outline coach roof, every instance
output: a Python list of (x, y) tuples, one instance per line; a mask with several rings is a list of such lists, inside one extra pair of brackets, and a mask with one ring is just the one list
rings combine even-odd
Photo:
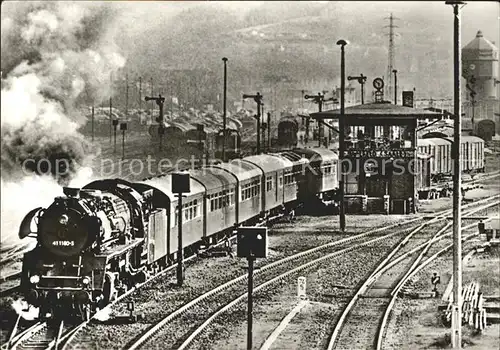
[(240, 182), (256, 177), (262, 176), (262, 171), (256, 166), (250, 163), (244, 162), (240, 159), (235, 159), (228, 163), (220, 163), (211, 167), (215, 168), (219, 168), (224, 169), (228, 171), (234, 175)]
[(302, 149), (298, 148), (299, 149), (294, 149), (293, 152), (298, 154), (309, 159), (311, 161), (323, 161), (321, 162), (333, 161), (338, 160), (338, 156), (334, 151), (323, 148), (306, 148)]
[(241, 160), (246, 161), (256, 165), (260, 167), (266, 173), (287, 169), (292, 167), (294, 165), (288, 160), (277, 156), (265, 154), (255, 155), (246, 157)]
[[(141, 181), (138, 183), (146, 184), (155, 188), (161, 191), (171, 198), (171, 200), (175, 200), (174, 195), (171, 190), (172, 182), (172, 178), (171, 174), (166, 174), (154, 177)], [(190, 190), (189, 195), (193, 195), (205, 192), (204, 188), (199, 182), (192, 178), (190, 178)]]
[(199, 181), (205, 186), (207, 191), (218, 189), (222, 187), (227, 188), (231, 187), (236, 186), (236, 180), (233, 175), (221, 169), (207, 167), (205, 168), (190, 171), (190, 175), (194, 178)]

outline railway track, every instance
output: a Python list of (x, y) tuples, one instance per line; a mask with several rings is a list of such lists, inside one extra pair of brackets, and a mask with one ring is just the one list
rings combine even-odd
[[(66, 343), (71, 342), (77, 333), (87, 325), (91, 321), (97, 318), (98, 314), (94, 314), (89, 320), (80, 323), (70, 328), (61, 323), (58, 329), (59, 335), (56, 340), (53, 335), (53, 327), (48, 327), (47, 322), (37, 322), (25, 329), (17, 333), (17, 327), (21, 316), (19, 316), (9, 338), (9, 340), (1, 346), (1, 350), (23, 348), (27, 347), (22, 344), (27, 344), (29, 349), (31, 344), (39, 344), (36, 348), (51, 349), (64, 347)], [(172, 265), (154, 275), (144, 282), (136, 285), (106, 306), (101, 312), (107, 312), (113, 306), (132, 294), (138, 289), (169, 272), (175, 270), (176, 266)], [(183, 260), (187, 262), (195, 258), (197, 256), (190, 256)]]
[[(164, 318), (144, 333), (131, 344), (127, 345), (128, 349), (148, 348), (152, 345), (151, 340), (161, 338), (161, 343), (168, 348), (184, 349), (189, 347), (190, 343), (218, 317), (228, 311), (247, 297), (245, 292), (247, 277), (243, 275), (213, 289), (184, 305)], [(316, 257), (308, 251), (278, 261), (264, 266), (254, 272), (254, 276), (256, 287), (254, 291), (256, 292), (280, 281), (302, 270), (316, 265), (324, 261), (356, 249), (360, 247), (365, 246), (396, 236), (400, 232), (394, 232), (378, 237), (332, 252), (327, 252), (323, 246), (310, 250), (317, 252), (320, 247), (323, 253)], [(412, 230), (406, 237), (410, 237), (426, 225), (415, 225)], [(328, 246), (355, 241), (355, 237), (339, 241)], [(191, 331), (186, 332), (186, 324), (192, 325), (198, 323)], [(308, 259), (298, 259), (297, 255), (308, 257)], [(441, 221), (443, 217), (438, 217), (434, 220)], [(167, 325), (169, 333), (165, 335)], [(474, 209), (471, 213), (478, 211)], [(235, 294), (240, 296), (234, 298)]]
[[(411, 224), (424, 220), (421, 218), (415, 218), (402, 223), (394, 224), (386, 226), (363, 233), (357, 235), (352, 237), (335, 242), (323, 245), (281, 260), (269, 265), (264, 266), (260, 271), (265, 271), (279, 265), (291, 262), (299, 257), (305, 257), (312, 254), (325, 254), (325, 249), (365, 238), (367, 239), (371, 236), (389, 229)], [(138, 285), (121, 296), (105, 308), (109, 310), (112, 306), (126, 298), (146, 284), (174, 269), (176, 266), (171, 266), (160, 272), (142, 284)], [(215, 290), (206, 293), (192, 302), (186, 305), (175, 313), (173, 313), (168, 321), (176, 318), (176, 317), (200, 302), (201, 300), (205, 299), (207, 295), (212, 295), (227, 288), (227, 284), (220, 286)], [(74, 329), (66, 331), (60, 338), (62, 348), (67, 344), (71, 344), (80, 330), (84, 329), (88, 322), (84, 322), (79, 325), (75, 326)], [(16, 335), (12, 333), (9, 343), (12, 344), (19, 340), (20, 338), (27, 339), (40, 332), (33, 332), (42, 324), (34, 324), (34, 325)], [(446, 210), (436, 214), (439, 218), (443, 219), (450, 214), (451, 210)], [(464, 206), (474, 206), (491, 200), (491, 198), (487, 198), (480, 201)], [(240, 276), (239, 278), (232, 281), (233, 284), (246, 281), (246, 276)], [(388, 236), (393, 236), (397, 233), (394, 233), (377, 238), (382, 239)], [(7, 344), (3, 344), (2, 349), (12, 348)], [(192, 256), (184, 261), (188, 261), (196, 257)], [(348, 251), (344, 249), (340, 253)], [(94, 314), (91, 320), (95, 318)]]
[(50, 323), (45, 322), (39, 322), (25, 330), (11, 340), (7, 348), (14, 349), (58, 349), (61, 343), (65, 341), (79, 325), (68, 325), (63, 321)]
[[(424, 242), (418, 242), (408, 251), (400, 255), (395, 259), (392, 253), (378, 265), (356, 292), (344, 309), (337, 323), (329, 340), (327, 349), (342, 348), (353, 346), (364, 348), (381, 348), (384, 334), (390, 313), (398, 295), (406, 282), (416, 273), (435, 258), (453, 246), (445, 238), (451, 237), (450, 222)], [(464, 218), (499, 205), (499, 201), (475, 209), (464, 214)], [(477, 231), (477, 222), (462, 227), (462, 233), (472, 230)], [(475, 232), (464, 235), (463, 242), (477, 235)], [(424, 260), (431, 250), (437, 250), (435, 254)], [(402, 246), (398, 245), (395, 250), (400, 250)]]

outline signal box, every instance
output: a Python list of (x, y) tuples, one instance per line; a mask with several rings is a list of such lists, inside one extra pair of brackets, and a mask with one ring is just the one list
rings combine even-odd
[(238, 228), (237, 239), (237, 256), (247, 258), (253, 257), (254, 258), (267, 258), (268, 250), (267, 227), (242, 227)]

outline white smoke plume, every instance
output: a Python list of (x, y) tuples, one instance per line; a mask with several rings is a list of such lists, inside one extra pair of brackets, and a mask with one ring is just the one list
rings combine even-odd
[(25, 300), (19, 299), (17, 299), (12, 301), (12, 307), (18, 315), (19, 315), (24, 319), (30, 321), (35, 320), (39, 315), (39, 308), (34, 307), (29, 305), (28, 304)]
[(95, 319), (101, 322), (103, 322), (108, 321), (111, 317), (111, 312), (112, 312), (111, 308), (107, 307), (106, 307), (101, 310), (98, 309), (98, 310), (94, 316)]
[(84, 102), (98, 104), (111, 96), (109, 77), (125, 65), (125, 61), (113, 41), (113, 20), (117, 14), (108, 3), (96, 2), (44, 2), (6, 2), (2, 4), (1, 23), (1, 60), (2, 68), (1, 109), (1, 134), (2, 200), (1, 217), (3, 246), (6, 238), (16, 234), (23, 216), (34, 207), (47, 205), (63, 190), (57, 185), (86, 184), (83, 179), (90, 180), (88, 165), (95, 150), (76, 130), (84, 117), (78, 113), (78, 104)]

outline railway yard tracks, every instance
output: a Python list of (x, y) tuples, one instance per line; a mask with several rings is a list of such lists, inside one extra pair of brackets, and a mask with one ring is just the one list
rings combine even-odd
[[(380, 263), (358, 289), (344, 309), (338, 320), (330, 338), (327, 349), (342, 348), (352, 346), (356, 347), (381, 349), (388, 320), (393, 306), (404, 285), (418, 272), (437, 257), (452, 248), (452, 244), (444, 238), (451, 237), (451, 223), (447, 223), (433, 235), (422, 242), (415, 240), (411, 243), (406, 244), (406, 251), (397, 256), (393, 253), (402, 249), (403, 245), (398, 245), (390, 255)], [(477, 221), (462, 227), (463, 242), (477, 236)], [(498, 199), (494, 202), (477, 208), (464, 214), (464, 219), (473, 214), (489, 211), (493, 207), (498, 210)]]
[[(261, 291), (303, 271), (340, 256), (384, 242), (386, 246), (394, 247), (395, 243), (399, 249), (392, 249), (392, 253), (369, 276), (366, 287), (361, 286), (358, 291), (364, 292), (375, 283), (379, 283), (381, 275), (385, 276), (387, 271), (398, 266), (411, 266), (399, 279), (405, 281), (421, 268), (424, 249), (428, 255), (431, 246), (429, 242), (444, 244), (445, 232), (450, 224), (442, 225), (438, 233), (434, 233), (429, 228), (431, 223), (444, 223), (452, 210), (445, 210), (435, 214), (436, 218), (426, 222), (420, 217), (389, 225), (322, 245), (257, 267), (254, 273), (255, 293)], [(143, 301), (139, 297), (134, 300), (145, 305), (138, 310), (152, 309), (156, 310), (143, 321), (133, 325), (125, 325), (127, 336), (120, 340), (119, 346), (132, 349), (146, 348), (157, 342), (161, 342), (165, 348), (175, 348), (184, 349), (190, 347), (218, 318), (246, 300), (246, 274), (231, 279), (231, 274), (227, 274), (226, 278), (214, 276), (206, 278), (214, 280), (206, 286), (217, 286), (175, 297), (180, 291), (167, 292), (164, 304), (158, 302), (155, 308), (151, 297), (151, 290), (144, 291), (150, 296)], [(97, 326), (105, 329), (111, 334), (124, 325), (112, 324), (94, 324), (90, 326), (88, 321), (73, 325), (60, 324), (56, 327), (42, 323), (37, 323), (16, 333), (16, 327), (7, 343), (1, 349), (14, 348), (69, 348), (73, 345), (96, 341), (87, 336), (94, 331), (88, 327)], [(127, 300), (134, 299), (134, 294), (143, 290), (147, 284), (172, 271), (176, 267), (172, 266), (155, 275), (143, 284), (138, 285), (121, 296), (100, 313), (107, 312)], [(463, 215), (471, 215), (498, 204), (498, 196), (493, 196), (464, 206), (464, 210), (470, 210)], [(404, 283), (392, 282), (391, 286), (395, 300)], [(331, 344), (343, 339), (337, 336), (349, 329), (342, 323)], [(384, 304), (387, 316), (380, 316), (387, 322), (389, 313), (394, 301), (391, 299)], [(233, 266), (233, 275), (241, 274), (241, 266)], [(370, 300), (376, 298), (362, 298), (353, 296), (353, 305), (360, 300)], [(419, 258), (415, 258), (415, 254), (420, 252)], [(464, 227), (465, 231), (474, 224)], [(187, 261), (196, 257), (192, 255)], [(405, 238), (401, 240), (403, 231)], [(161, 293), (165, 295), (164, 287)], [(429, 257), (423, 264), (428, 263)]]
[[(241, 275), (204, 292), (193, 298), (191, 293), (179, 298), (160, 297), (161, 301), (152, 303), (151, 297), (141, 302), (156, 310), (161, 309), (162, 313), (154, 312), (149, 315), (146, 322), (127, 328), (128, 338), (121, 339), (120, 347), (133, 349), (142, 348), (148, 348), (159, 343), (166, 348), (184, 349), (189, 347), (198, 336), (208, 329), (215, 320), (246, 299), (246, 275)], [(391, 247), (401, 240), (401, 231), (413, 236), (428, 225), (421, 223), (420, 217), (400, 224), (394, 224), (351, 237), (320, 246), (261, 266), (254, 273), (255, 292), (258, 292), (306, 269), (361, 248), (376, 245), (382, 242), (386, 245)], [(467, 213), (470, 215), (491, 206), (496, 205), (488, 202), (499, 200), (497, 195), (465, 206), (464, 209), (482, 206)], [(446, 216), (450, 214), (450, 209), (437, 214), (435, 222), (441, 222), (446, 221)], [(75, 343), (84, 343), (89, 340), (89, 334), (75, 337)], [(106, 325), (108, 333), (115, 333), (116, 325)], [(402, 260), (406, 253), (401, 253), (396, 259)], [(396, 228), (400, 229), (384, 234), (382, 232)], [(138, 307), (144, 311), (148, 307)], [(96, 333), (94, 329), (86, 333)], [(431, 230), (426, 235), (432, 236)], [(407, 243), (400, 246), (408, 247)], [(161, 318), (160, 314), (167, 314)]]

